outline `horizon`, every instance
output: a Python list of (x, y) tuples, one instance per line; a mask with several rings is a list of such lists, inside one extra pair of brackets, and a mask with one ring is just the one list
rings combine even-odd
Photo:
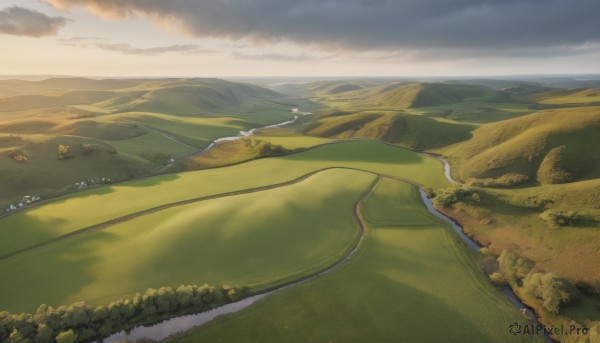
[(462, 80), (491, 79), (506, 80), (541, 79), (562, 78), (580, 81), (600, 79), (600, 73), (577, 74), (567, 73), (562, 74), (517, 74), (495, 75), (418, 75), (411, 76), (401, 75), (313, 75), (301, 76), (291, 75), (271, 76), (251, 75), (247, 76), (235, 75), (139, 75), (113, 76), (66, 74), (62, 75), (46, 74), (0, 74), (0, 80), (40, 81), (52, 79), (77, 79), (75, 78), (100, 80), (105, 79), (193, 79), (195, 78), (208, 79), (212, 78), (219, 79), (282, 79), (286, 80), (303, 79), (328, 79), (344, 80), (357, 79), (412, 80), (424, 79), (453, 81), (453, 79)]

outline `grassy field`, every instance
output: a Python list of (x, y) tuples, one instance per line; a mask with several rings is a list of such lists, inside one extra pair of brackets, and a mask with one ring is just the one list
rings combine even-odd
[(509, 334), (508, 327), (514, 321), (525, 322), (524, 318), (486, 279), (475, 267), (470, 253), (447, 226), (427, 212), (416, 187), (385, 178), (367, 199), (363, 210), (370, 230), (359, 252), (341, 269), (320, 279), (299, 285), (272, 295), (239, 313), (218, 318), (204, 326), (167, 341), (181, 343), (206, 341), (215, 342), (479, 342), (532, 342), (532, 337), (515, 337)]
[[(262, 159), (229, 167), (166, 175), (87, 190), (59, 199), (48, 204), (17, 213), (0, 221), (0, 255), (5, 255), (85, 227), (111, 220), (122, 216), (154, 207), (179, 201), (285, 182), (324, 168), (337, 167), (357, 168), (408, 179), (421, 184), (436, 188), (444, 187), (449, 185), (442, 172), (442, 164), (437, 160), (419, 155), (408, 150), (372, 141), (358, 141), (325, 145), (305, 152), (283, 157)], [(98, 204), (110, 204), (110, 206), (98, 206)]]
[(47, 246), (0, 261), (0, 273), (11, 276), (0, 284), (0, 309), (14, 311), (33, 311), (42, 303), (60, 305), (82, 300), (103, 304), (120, 297), (130, 296), (149, 287), (199, 283), (244, 285), (260, 289), (325, 267), (340, 259), (355, 240), (359, 231), (353, 215), (354, 205), (362, 192), (376, 177), (372, 174), (357, 171), (336, 169), (320, 172), (296, 184), (258, 192), (204, 201), (177, 207), (146, 215), (102, 230), (64, 239)]
[(141, 158), (150, 162), (166, 164), (168, 160), (172, 158), (176, 159), (197, 151), (197, 149), (189, 146), (186, 146), (167, 137), (163, 134), (155, 130), (144, 135), (126, 140), (116, 141), (112, 141), (111, 145), (123, 155), (127, 155)]

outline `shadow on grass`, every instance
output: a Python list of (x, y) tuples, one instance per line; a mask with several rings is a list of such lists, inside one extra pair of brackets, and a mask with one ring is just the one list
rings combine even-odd
[(155, 186), (172, 181), (179, 179), (181, 176), (175, 173), (165, 174), (157, 176), (153, 176), (139, 180), (132, 181), (128, 182), (124, 182), (117, 185), (123, 187), (134, 187), (139, 188)]
[[(96, 267), (99, 260), (94, 249), (100, 244), (108, 245), (116, 239), (106, 232), (98, 232), (90, 239), (80, 237), (41, 247), (0, 261), (0, 274), (11, 275), (0, 284), (0, 293), (4, 295), (0, 300), (0, 310), (6, 310), (16, 313), (24, 311), (32, 313), (42, 304), (47, 304), (52, 306), (69, 305), (74, 302), (91, 299), (85, 299), (73, 298), (82, 290), (98, 281), (94, 273)], [(84, 238), (87, 242), (81, 242)]]
[(331, 144), (327, 144), (305, 152), (283, 157), (284, 160), (307, 161), (354, 162), (382, 163), (389, 164), (420, 164), (426, 159), (417, 153), (404, 148), (398, 147), (375, 141), (363, 140), (364, 141), (338, 142)]

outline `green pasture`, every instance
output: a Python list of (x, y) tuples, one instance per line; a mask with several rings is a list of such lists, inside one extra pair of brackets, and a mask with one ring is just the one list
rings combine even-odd
[(417, 187), (385, 178), (365, 201), (364, 212), (370, 230), (358, 253), (341, 269), (321, 278), (271, 295), (239, 313), (220, 317), (205, 325), (167, 341), (180, 343), (195, 342), (415, 342), (537, 342), (536, 337), (512, 336), (508, 330), (509, 325), (515, 321), (522, 323), (527, 321), (487, 279), (475, 266), (472, 254), (446, 224), (429, 214), (421, 199)]
[(0, 257), (77, 230), (150, 208), (185, 200), (286, 182), (321, 169), (335, 167), (356, 168), (403, 178), (435, 189), (448, 186), (449, 182), (444, 177), (442, 163), (432, 158), (422, 156), (412, 151), (373, 141), (356, 141), (324, 145), (304, 152), (283, 157), (261, 159), (229, 167), (174, 174), (170, 174), (82, 191), (12, 215), (0, 221)]
[(12, 311), (33, 311), (42, 303), (58, 305), (81, 301), (101, 304), (145, 290), (149, 287), (174, 286), (198, 283), (244, 285), (258, 289), (298, 277), (324, 268), (341, 259), (358, 236), (358, 225), (353, 214), (355, 202), (374, 179), (374, 174), (351, 170), (332, 169), (318, 173), (298, 183), (258, 192), (198, 202), (146, 215), (105, 229), (70, 238), (0, 261), (0, 274), (11, 275), (0, 283), (0, 309)]
[(184, 145), (169, 138), (157, 131), (152, 131), (144, 135), (125, 140), (112, 141), (111, 144), (120, 154), (129, 155), (142, 158), (157, 163), (166, 164), (168, 159), (173, 158), (177, 158), (197, 151), (197, 149)]

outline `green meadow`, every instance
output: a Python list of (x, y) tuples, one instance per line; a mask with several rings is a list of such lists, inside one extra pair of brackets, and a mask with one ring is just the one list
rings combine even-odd
[[(81, 192), (53, 201), (46, 205), (32, 208), (12, 215), (0, 222), (0, 255), (5, 256), (26, 248), (69, 233), (127, 215), (163, 205), (181, 201), (287, 182), (312, 172), (327, 168), (337, 167), (354, 168), (398, 177), (435, 188), (445, 187), (449, 184), (442, 174), (442, 164), (437, 160), (419, 155), (412, 151), (373, 141), (358, 141), (325, 145), (304, 152), (283, 157), (267, 158), (225, 168), (204, 170), (175, 174), (171, 174), (110, 186), (105, 186)], [(97, 206), (100, 202), (110, 206)]]
[(358, 253), (344, 266), (327, 276), (278, 292), (235, 314), (220, 317), (201, 327), (166, 341), (181, 343), (206, 341), (215, 342), (430, 342), (535, 342), (535, 337), (513, 336), (508, 332), (508, 326), (515, 321), (526, 322), (522, 314), (507, 301), (502, 294), (489, 283), (473, 262), (473, 255), (455, 235), (449, 226), (430, 214), (421, 200), (419, 190), (412, 185), (384, 178), (362, 205), (368, 231)]
[(0, 293), (11, 295), (0, 300), (0, 308), (14, 312), (33, 311), (43, 302), (55, 306), (83, 300), (96, 304), (103, 304), (124, 296), (130, 296), (149, 287), (198, 283), (243, 285), (258, 289), (287, 281), (324, 268), (342, 258), (359, 233), (353, 214), (354, 204), (362, 192), (375, 178), (374, 174), (350, 170), (331, 169), (317, 173), (300, 182), (263, 191), (197, 202), (149, 214), (115, 225), (103, 230), (64, 239), (49, 245), (0, 261), (0, 272), (11, 277), (4, 280), (0, 286)]

